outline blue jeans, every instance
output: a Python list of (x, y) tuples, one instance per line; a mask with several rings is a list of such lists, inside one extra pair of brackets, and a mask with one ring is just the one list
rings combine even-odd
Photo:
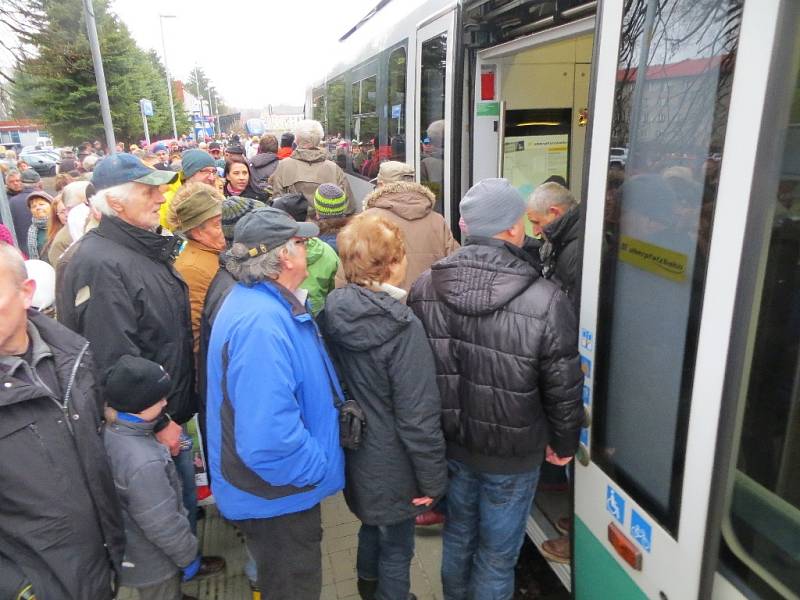
[(519, 474), (493, 474), (476, 471), (456, 460), (448, 460), (449, 484), (447, 495), (447, 514), (443, 534), (442, 579), (445, 600), (510, 600), (514, 592), (514, 570), (524, 538), (526, 526), (539, 477), (539, 468)]
[(197, 496), (195, 478), (195, 469), (193, 459), (193, 450), (190, 448), (186, 450), (181, 450), (177, 456), (173, 457), (173, 461), (182, 484), (182, 498), (183, 504), (188, 513), (188, 518), (192, 532), (196, 535), (197, 531)]
[(414, 538), (415, 522), (413, 518), (393, 525), (385, 526), (374, 526), (362, 524), (359, 533), (359, 542), (357, 554), (357, 572), (359, 579), (378, 580), (376, 600), (405, 600), (408, 596), (410, 588), (410, 563), (414, 553)]

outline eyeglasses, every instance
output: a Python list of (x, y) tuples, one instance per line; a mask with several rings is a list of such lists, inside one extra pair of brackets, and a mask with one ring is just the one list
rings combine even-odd
[(208, 175), (216, 175), (217, 171), (216, 167), (205, 167), (207, 168), (200, 169), (199, 173), (205, 174)]

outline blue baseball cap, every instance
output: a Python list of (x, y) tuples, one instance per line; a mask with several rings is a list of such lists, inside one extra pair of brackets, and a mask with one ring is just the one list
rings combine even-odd
[(170, 171), (158, 171), (147, 166), (138, 158), (128, 153), (116, 153), (102, 159), (96, 166), (93, 172), (91, 182), (97, 191), (126, 183), (134, 182), (156, 186), (172, 183), (178, 177), (178, 173)]

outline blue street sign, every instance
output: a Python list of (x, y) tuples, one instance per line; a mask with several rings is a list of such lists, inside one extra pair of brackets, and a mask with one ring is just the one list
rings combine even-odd
[(140, 100), (140, 106), (143, 116), (150, 117), (154, 115), (154, 111), (153, 106), (151, 101), (144, 98)]

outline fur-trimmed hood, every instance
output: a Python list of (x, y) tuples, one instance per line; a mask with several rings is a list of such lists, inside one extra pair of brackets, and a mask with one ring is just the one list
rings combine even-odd
[(389, 211), (406, 220), (412, 221), (424, 218), (431, 212), (435, 202), (435, 195), (429, 189), (418, 183), (402, 181), (389, 183), (379, 187), (372, 191), (364, 200), (364, 210), (371, 208), (381, 208)]

